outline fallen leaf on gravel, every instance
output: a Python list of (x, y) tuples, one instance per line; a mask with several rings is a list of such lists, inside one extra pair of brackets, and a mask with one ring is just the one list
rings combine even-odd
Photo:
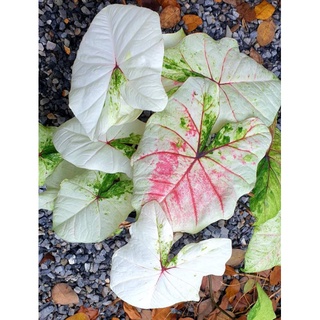
[(232, 254), (230, 258), (226, 263), (228, 265), (234, 267), (240, 265), (244, 259), (245, 253), (245, 251), (240, 249), (232, 249)]
[(197, 320), (202, 320), (212, 312), (214, 308), (213, 304), (211, 300), (212, 299), (208, 299), (201, 301), (198, 305), (198, 307)]
[(224, 0), (213, 0), (217, 3), (220, 3)]
[(276, 26), (273, 21), (272, 19), (270, 20), (262, 21), (257, 30), (257, 42), (258, 42), (260, 46), (265, 46), (271, 43), (273, 39), (275, 34)]
[(160, 14), (160, 22), (161, 28), (167, 29), (165, 28), (171, 28), (175, 26), (181, 20), (180, 13), (180, 9), (175, 6), (169, 5), (162, 10)]
[(152, 319), (152, 312), (151, 310), (143, 309), (141, 311), (141, 320), (148, 320)]
[(129, 304), (124, 301), (123, 302), (123, 308), (125, 312), (131, 320), (139, 320), (141, 319), (141, 315), (140, 314), (135, 307)]
[(48, 113), (47, 116), (47, 118), (51, 120), (56, 119), (57, 119), (55, 115), (52, 113)]
[(246, 22), (250, 22), (256, 19), (256, 14), (254, 8), (253, 8), (247, 3), (242, 3), (236, 6), (236, 10), (239, 14), (241, 19), (242, 17)]
[(52, 299), (56, 304), (60, 304), (64, 305), (69, 304), (75, 304), (79, 303), (79, 298), (76, 292), (73, 291), (73, 290), (68, 284), (64, 283), (58, 283), (53, 287), (52, 292)]
[(191, 14), (185, 14), (182, 19), (184, 22), (187, 28), (187, 31), (190, 32), (194, 30), (203, 23), (202, 19), (199, 16)]
[(240, 28), (240, 24), (237, 24), (232, 27), (230, 28), (232, 29), (230, 29), (232, 33), (236, 31)]
[(160, 10), (160, 5), (158, 1), (156, 0), (137, 0), (137, 4), (142, 7), (148, 8), (154, 11), (158, 12), (159, 8)]
[(225, 270), (224, 275), (231, 276), (237, 275), (237, 273), (233, 267), (226, 265), (226, 269)]
[(89, 316), (88, 316), (84, 313), (76, 313), (76, 314), (65, 319), (68, 320), (90, 320)]
[(273, 14), (275, 10), (275, 7), (265, 0), (263, 0), (259, 5), (255, 6), (254, 10), (256, 14), (256, 18), (258, 19), (265, 20), (271, 17)]
[(67, 55), (69, 55), (71, 51), (69, 47), (65, 46), (64, 45), (64, 49)]
[(226, 295), (228, 298), (229, 302), (232, 302), (234, 299), (236, 295), (240, 290), (240, 284), (239, 280), (234, 278), (227, 287), (226, 290)]
[(83, 306), (81, 306), (78, 312), (78, 313), (82, 313), (86, 314), (89, 318), (91, 320), (96, 320), (98, 318), (99, 314), (99, 310), (97, 309), (95, 309), (91, 307), (87, 308)]
[(177, 7), (180, 11), (180, 4), (175, 0), (161, 0), (160, 3), (162, 7), (162, 9), (166, 8), (166, 7), (171, 5), (172, 6)]
[(281, 280), (281, 267), (279, 266), (275, 266), (271, 272), (270, 273), (269, 280), (270, 278), (270, 285), (277, 285)]
[(165, 320), (163, 319), (170, 320), (176, 320), (177, 317), (176, 314), (172, 313), (171, 312), (172, 307), (168, 307), (164, 308), (160, 308), (154, 309), (152, 311), (152, 320)]
[(254, 59), (257, 63), (262, 64), (263, 64), (263, 59), (259, 53), (252, 47), (250, 49), (249, 56)]
[(39, 263), (40, 265), (44, 263), (49, 260), (54, 262), (55, 260), (54, 256), (50, 253), (49, 252), (45, 254)]
[(222, 1), (233, 6), (236, 6), (242, 3), (244, 0), (224, 0)]

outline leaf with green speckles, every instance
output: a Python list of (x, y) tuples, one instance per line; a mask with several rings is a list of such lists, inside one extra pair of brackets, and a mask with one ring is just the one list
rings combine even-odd
[(258, 294), (258, 298), (254, 305), (250, 310), (247, 315), (247, 320), (272, 320), (276, 318), (276, 314), (274, 313), (273, 308), (272, 302), (268, 296), (264, 291), (260, 285), (261, 284), (257, 283), (256, 286)]
[(161, 74), (164, 50), (164, 42), (159, 20), (159, 14), (146, 8), (113, 4), (102, 9), (93, 19), (81, 42), (72, 70), (71, 89), (69, 95), (69, 106), (82, 125), (84, 131), (91, 140), (98, 139), (108, 131), (111, 126), (126, 123), (137, 119), (143, 110), (160, 111), (165, 108), (167, 101), (167, 96), (161, 82)]
[(166, 110), (152, 115), (147, 122), (145, 131), (136, 152), (132, 155), (134, 189), (132, 202), (133, 206), (138, 212), (144, 204), (152, 200), (156, 200), (162, 205), (173, 228), (174, 232), (181, 232), (196, 233), (217, 220), (228, 219), (233, 215), (238, 199), (253, 189), (256, 181), (256, 172), (258, 164), (270, 146), (271, 138), (269, 130), (259, 118), (251, 118), (235, 123), (227, 123), (217, 132), (212, 131), (220, 111), (218, 100), (219, 91), (217, 84), (207, 79), (191, 77), (170, 97)]
[(274, 132), (272, 144), (264, 158), (260, 162), (258, 166), (256, 185), (252, 191), (253, 195), (250, 199), (250, 209), (256, 220), (254, 226), (258, 226), (277, 215), (281, 208), (281, 132), (276, 128)]
[(270, 269), (276, 266), (281, 265), (281, 210), (275, 217), (268, 220), (262, 224), (258, 226), (254, 227), (253, 235), (249, 243), (248, 248), (245, 255), (243, 272), (250, 273), (254, 272), (258, 272)]
[(89, 138), (78, 120), (74, 118), (60, 126), (54, 135), (53, 140), (56, 149), (60, 152), (64, 159), (77, 166), (83, 168), (102, 171), (108, 173), (114, 173), (121, 172), (127, 174), (130, 178), (132, 175), (132, 170), (130, 162), (130, 158), (135, 150), (136, 145), (144, 131), (145, 125), (142, 121), (136, 120), (127, 124), (111, 127), (106, 134), (101, 136), (99, 140), (93, 141)]
[(38, 180), (39, 186), (43, 186), (45, 184), (46, 180), (52, 173), (60, 162), (62, 161), (62, 157), (55, 148), (52, 140), (54, 132), (57, 130), (57, 127), (49, 126), (51, 127), (46, 127), (39, 123), (39, 130), (38, 134), (39, 142), (38, 148), (39, 152), (38, 169), (39, 171), (38, 176)]
[(165, 49), (162, 74), (162, 81), (165, 85), (166, 91), (171, 90), (172, 87), (181, 85), (189, 77), (203, 77), (209, 79), (218, 85), (219, 89), (220, 116), (215, 124), (215, 130), (219, 129), (227, 122), (232, 122), (241, 121), (250, 117), (258, 117), (268, 126), (270, 126), (278, 111), (280, 106), (280, 80), (271, 72), (245, 54), (239, 52), (237, 41), (230, 38), (224, 38), (217, 41), (213, 39), (208, 35), (204, 33), (187, 34), (176, 46)]
[(132, 181), (122, 179), (120, 174), (108, 174), (98, 171), (85, 170), (84, 172), (69, 179), (65, 179), (61, 182), (61, 186), (56, 198), (53, 213), (53, 229), (57, 235), (66, 241), (71, 242), (92, 243), (101, 241), (113, 235), (118, 229), (120, 223), (124, 221), (133, 210), (131, 205), (132, 191)]
[(60, 187), (61, 182), (65, 179), (70, 179), (86, 171), (85, 170), (77, 167), (63, 159), (58, 165), (50, 176), (46, 180), (46, 190), (39, 194), (39, 209), (54, 210), (54, 202), (58, 194)]
[(202, 277), (209, 274), (222, 275), (225, 269), (225, 264), (230, 258), (232, 251), (230, 239), (210, 239), (186, 245), (173, 259), (167, 260), (173, 241), (173, 230), (160, 205), (155, 200), (143, 205), (139, 218), (130, 228), (131, 237), (127, 245), (117, 250), (112, 257), (112, 267), (110, 277), (110, 287), (116, 295), (128, 303), (137, 307), (146, 309), (167, 307), (179, 302), (195, 300), (199, 300), (199, 293)]

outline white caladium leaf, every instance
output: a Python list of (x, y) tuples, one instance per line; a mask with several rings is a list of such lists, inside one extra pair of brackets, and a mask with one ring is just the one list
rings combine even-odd
[(88, 171), (69, 179), (63, 180), (55, 202), (55, 207), (53, 213), (53, 229), (58, 236), (69, 242), (75, 242), (90, 243), (102, 241), (113, 234), (117, 230), (120, 223), (126, 219), (133, 209), (130, 203), (132, 195), (132, 180), (121, 180), (121, 174), (107, 174), (97, 171)]
[(167, 33), (163, 34), (164, 43), (164, 47), (165, 49), (173, 47), (177, 45), (186, 35), (183, 28), (182, 27), (179, 31), (172, 33)]
[(211, 136), (212, 129), (219, 114), (219, 86), (208, 79), (190, 77), (170, 99), (165, 110), (150, 117), (136, 153), (132, 156), (134, 189), (132, 205), (139, 211), (142, 205), (152, 200), (158, 201), (164, 209), (175, 232), (197, 233), (210, 224), (220, 219), (228, 219), (233, 215), (237, 200), (244, 194), (252, 190), (256, 180), (256, 171), (259, 161), (265, 154), (271, 142), (270, 132), (260, 119), (252, 118), (236, 123), (227, 123), (222, 129)]
[(46, 190), (39, 194), (39, 209), (54, 210), (54, 201), (56, 198), (60, 189), (60, 185), (63, 180), (72, 178), (86, 171), (86, 169), (79, 168), (70, 163), (63, 159), (58, 165), (50, 176), (45, 180)]
[(179, 42), (177, 46), (165, 50), (162, 76), (169, 79), (179, 82), (184, 82), (189, 76), (200, 76), (205, 77), (218, 84), (219, 89), (220, 116), (215, 125), (216, 129), (220, 128), (226, 120), (234, 122), (243, 120), (249, 117), (259, 117), (267, 126), (271, 125), (280, 107), (280, 81), (276, 76), (254, 60), (243, 53), (239, 52), (237, 41), (233, 39), (226, 38), (216, 41), (206, 34), (202, 33), (196, 33), (187, 36)]
[(250, 199), (250, 210), (256, 219), (255, 226), (259, 226), (268, 220), (276, 216), (281, 209), (281, 133), (276, 127), (273, 131), (273, 137), (271, 145), (265, 157), (260, 162), (258, 166), (256, 185), (252, 191), (253, 195)]
[(245, 266), (243, 270), (245, 273), (258, 272), (272, 268), (275, 266), (281, 265), (281, 210), (275, 217), (254, 228), (254, 231), (246, 252), (245, 257)]
[(69, 106), (84, 128), (88, 136), (92, 139), (97, 138), (112, 126), (135, 120), (143, 110), (160, 111), (166, 107), (167, 97), (161, 82), (161, 73), (164, 50), (164, 44), (158, 14), (149, 9), (130, 5), (113, 4), (106, 7), (99, 12), (93, 20), (82, 40), (74, 63), (72, 72), (71, 89), (69, 96)]
[(230, 239), (210, 239), (186, 245), (172, 260), (168, 261), (168, 255), (173, 242), (173, 230), (160, 205), (155, 200), (144, 205), (137, 222), (132, 225), (130, 231), (131, 237), (129, 243), (115, 252), (112, 259), (112, 267), (110, 277), (111, 288), (121, 299), (134, 306), (147, 309), (168, 307), (176, 303), (184, 301), (199, 300), (199, 293), (202, 277), (209, 274), (222, 275), (225, 270), (225, 264), (230, 257), (232, 251)]
[(38, 180), (39, 186), (44, 186), (46, 178), (50, 176), (56, 167), (62, 160), (62, 158), (55, 148), (53, 142), (53, 135), (57, 128), (52, 126), (46, 127), (39, 123), (39, 130), (38, 134), (39, 142), (39, 158), (38, 162), (39, 172)]
[(73, 118), (61, 125), (54, 135), (53, 140), (56, 149), (60, 152), (64, 159), (81, 168), (102, 171), (108, 173), (113, 173), (122, 172), (126, 174), (130, 177), (132, 176), (132, 170), (130, 162), (130, 156), (134, 153), (142, 135), (144, 131), (145, 125), (142, 121), (138, 120), (122, 125), (111, 127), (106, 134), (100, 136), (99, 141), (92, 141), (87, 135), (77, 118)]

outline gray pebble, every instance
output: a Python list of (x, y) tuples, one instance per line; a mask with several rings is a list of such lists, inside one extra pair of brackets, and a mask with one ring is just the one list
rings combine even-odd
[(40, 319), (45, 319), (49, 314), (53, 313), (53, 312), (55, 308), (54, 306), (50, 305), (47, 306), (40, 311)]
[(90, 10), (85, 6), (83, 6), (82, 5), (81, 10), (84, 14), (89, 15), (91, 14)]
[(76, 263), (77, 259), (75, 255), (72, 255), (68, 260), (69, 264), (72, 265)]
[(47, 41), (46, 48), (48, 50), (54, 50), (56, 48), (56, 44), (50, 41)]

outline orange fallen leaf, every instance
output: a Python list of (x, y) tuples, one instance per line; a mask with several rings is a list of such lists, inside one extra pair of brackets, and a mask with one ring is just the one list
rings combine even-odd
[(256, 14), (254, 8), (252, 8), (249, 4), (245, 2), (246, 3), (242, 3), (236, 6), (236, 10), (239, 14), (241, 19), (242, 17), (246, 22), (250, 22), (256, 19)]
[(256, 15), (257, 20), (258, 19), (265, 20), (271, 17), (273, 14), (275, 10), (275, 7), (267, 1), (265, 0), (263, 0), (259, 5), (255, 6), (254, 10)]
[(160, 3), (162, 7), (162, 9), (163, 9), (170, 5), (173, 6), (177, 7), (180, 11), (180, 4), (175, 0), (161, 0), (161, 3)]
[(233, 267), (226, 265), (226, 269), (225, 270), (224, 275), (231, 276), (237, 275), (237, 273)]
[(213, 304), (211, 299), (207, 299), (202, 301), (198, 304), (198, 309), (197, 320), (202, 320), (212, 312), (214, 308)]
[(269, 277), (270, 281), (270, 285), (277, 285), (281, 280), (281, 267), (279, 266), (275, 266), (271, 272)]
[(71, 51), (69, 47), (65, 46), (64, 47), (65, 52), (69, 55)]
[(78, 312), (78, 313), (82, 313), (86, 314), (89, 318), (91, 320), (96, 320), (98, 318), (99, 314), (99, 310), (97, 309), (95, 309), (91, 307), (87, 308), (83, 306), (81, 306)]
[(76, 313), (76, 314), (65, 319), (68, 320), (90, 320), (89, 316), (88, 316), (84, 313)]
[(152, 317), (151, 318), (152, 312), (151, 310), (143, 309), (141, 311), (141, 320), (150, 320)]
[(163, 319), (170, 320), (176, 320), (177, 316), (176, 314), (172, 313), (171, 312), (172, 307), (165, 307), (167, 308), (163, 308), (153, 309), (152, 312), (152, 320), (165, 320)]
[(232, 302), (234, 299), (236, 295), (240, 290), (240, 283), (238, 279), (234, 278), (228, 286), (227, 285), (226, 291), (226, 295), (228, 298), (229, 302)]
[(69, 304), (75, 304), (79, 303), (79, 298), (77, 294), (68, 284), (64, 283), (58, 283), (53, 287), (52, 292), (52, 299), (56, 304), (60, 304), (64, 305)]
[(245, 253), (245, 251), (240, 249), (232, 249), (232, 254), (230, 258), (226, 263), (228, 265), (234, 267), (240, 265), (244, 259)]
[(124, 301), (123, 302), (123, 308), (125, 312), (131, 320), (139, 320), (141, 319), (141, 315), (140, 314), (135, 307), (129, 304)]
[(187, 28), (187, 31), (190, 32), (194, 30), (203, 23), (202, 19), (199, 16), (191, 14), (187, 14), (183, 16), (182, 19), (184, 22)]
[(224, 0), (213, 0), (217, 3), (220, 3)]
[(180, 13), (180, 9), (175, 6), (169, 5), (162, 10), (160, 14), (160, 22), (161, 28), (167, 29), (165, 28), (171, 28), (178, 24), (178, 23), (181, 19)]
[(267, 21), (262, 21), (257, 30), (257, 42), (258, 42), (260, 46), (265, 46), (271, 43), (274, 38), (276, 27), (276, 26), (273, 21), (274, 20), (265, 20)]
[[(55, 260), (54, 256), (50, 253), (49, 252), (45, 254), (39, 263), (40, 265), (44, 263), (49, 260), (54, 262)], [(49, 115), (49, 114), (47, 116), (50, 120)], [(56, 117), (55, 118), (56, 120)]]

